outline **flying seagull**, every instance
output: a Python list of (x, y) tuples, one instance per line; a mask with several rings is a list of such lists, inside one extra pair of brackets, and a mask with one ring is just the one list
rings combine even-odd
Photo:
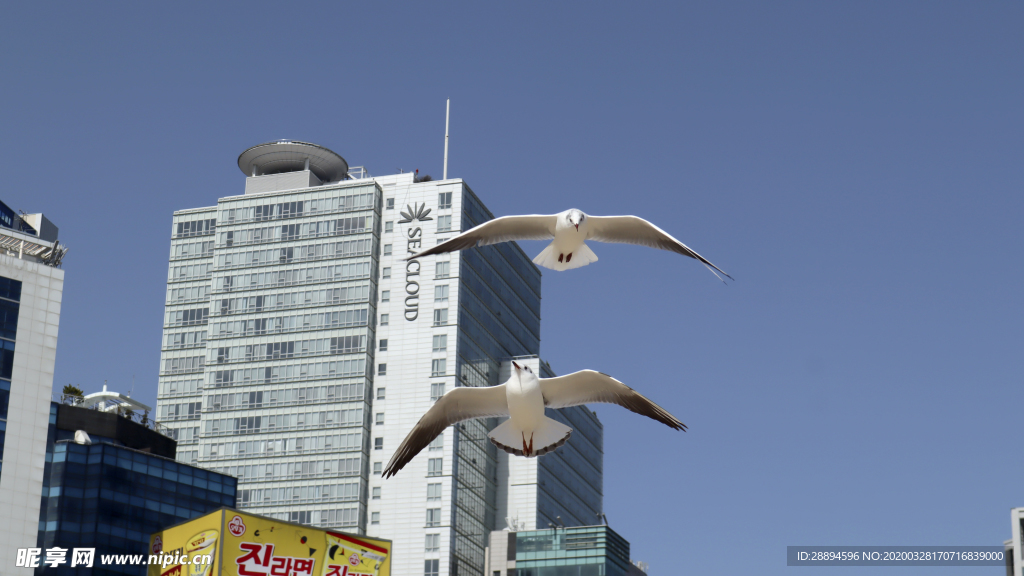
[(558, 271), (579, 268), (599, 259), (584, 242), (590, 240), (601, 242), (635, 244), (671, 251), (699, 260), (720, 279), (716, 270), (732, 280), (729, 275), (678, 240), (648, 221), (635, 216), (589, 216), (577, 209), (571, 209), (555, 215), (537, 215), (507, 216), (488, 221), (436, 246), (405, 259), (410, 260), (428, 255), (456, 251), (473, 247), (520, 240), (554, 240), (532, 261), (538, 265)]
[(526, 366), (513, 362), (514, 370), (506, 384), (489, 387), (458, 387), (444, 394), (427, 412), (409, 433), (397, 450), (383, 472), (383, 478), (394, 476), (448, 426), (467, 419), (506, 416), (511, 417), (488, 434), (490, 441), (506, 452), (520, 456), (533, 457), (553, 451), (567, 441), (572, 432), (571, 428), (545, 416), (544, 408), (562, 408), (598, 402), (619, 404), (631, 411), (658, 421), (676, 430), (686, 430), (686, 426), (665, 410), (611, 376), (591, 370), (583, 370), (561, 377), (540, 379)]

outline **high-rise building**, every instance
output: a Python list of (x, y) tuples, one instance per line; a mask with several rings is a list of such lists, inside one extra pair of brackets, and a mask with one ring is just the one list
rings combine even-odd
[(49, 408), (51, 399), (58, 329), (65, 272), (58, 267), (65, 250), (57, 241), (57, 228), (41, 214), (20, 215), (0, 202), (0, 519), (0, 566), (4, 572), (15, 565), (18, 548), (33, 547), (36, 541), (42, 491)]
[[(285, 141), (252, 147), (238, 158), (246, 180), (244, 195), (219, 198), (217, 206), (174, 212), (158, 407), (158, 420), (178, 437), (178, 458), (239, 477), (239, 508), (279, 519), (353, 531), (395, 541), (395, 574), (481, 574), (488, 534), (511, 515), (533, 523), (560, 516), (567, 523), (593, 524), (601, 504), (601, 424), (583, 407), (560, 415), (579, 431), (562, 450), (534, 461), (534, 469), (519, 472), (534, 488), (510, 487), (508, 476), (518, 469), (486, 439), (497, 420), (468, 421), (447, 430), (394, 478), (382, 481), (381, 470), (410, 429), (441, 395), (456, 386), (487, 386), (500, 384), (503, 360), (540, 354), (540, 271), (517, 245), (509, 243), (421, 259), (405, 258), (494, 217), (462, 179), (432, 180), (409, 173), (375, 177), (350, 169), (342, 157), (318, 145)], [(570, 491), (569, 505), (559, 507), (554, 501)]]
[(1004, 542), (1004, 554), (1007, 576), (1020, 576), (1024, 575), (1024, 507), (1011, 509), (1011, 539)]

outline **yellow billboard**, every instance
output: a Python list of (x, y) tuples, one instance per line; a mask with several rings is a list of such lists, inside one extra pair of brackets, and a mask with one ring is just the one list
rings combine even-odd
[(151, 556), (148, 576), (390, 576), (391, 541), (308, 527), (224, 508), (215, 512), (169, 528), (152, 535), (150, 543)]

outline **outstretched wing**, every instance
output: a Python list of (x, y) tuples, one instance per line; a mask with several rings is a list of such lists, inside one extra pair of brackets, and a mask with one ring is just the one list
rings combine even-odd
[(716, 270), (727, 277), (732, 277), (678, 240), (651, 223), (641, 218), (634, 216), (609, 216), (605, 217), (587, 216), (590, 220), (588, 238), (602, 242), (617, 243), (623, 243), (646, 246), (678, 253), (698, 260), (714, 272)]
[(383, 479), (393, 476), (410, 461), (448, 426), (467, 419), (509, 415), (505, 385), (489, 387), (459, 387), (451, 390), (442, 396), (424, 415), (409, 433), (397, 450), (383, 472)]
[(564, 376), (539, 380), (546, 407), (561, 408), (593, 403), (610, 403), (617, 404), (635, 413), (654, 419), (676, 430), (686, 430), (686, 426), (665, 410), (628, 386), (606, 374), (590, 370), (583, 370)]
[(477, 246), (488, 245), (507, 241), (526, 240), (541, 240), (554, 238), (557, 215), (524, 215), (522, 216), (507, 216), (488, 221), (436, 246), (405, 259), (409, 260), (433, 254), (456, 251)]

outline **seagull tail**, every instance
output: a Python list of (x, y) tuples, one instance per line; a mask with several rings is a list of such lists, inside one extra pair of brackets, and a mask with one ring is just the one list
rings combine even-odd
[[(559, 271), (569, 270), (584, 266), (597, 261), (599, 257), (584, 243), (570, 255), (564, 254), (557, 251), (553, 241), (539, 254), (532, 261), (539, 266)], [(561, 261), (558, 260), (561, 255)]]
[(514, 455), (532, 457), (541, 455), (555, 450), (567, 441), (573, 430), (567, 426), (547, 417), (543, 417), (542, 421), (533, 431), (527, 432), (515, 425), (511, 419), (506, 420), (488, 434), (489, 440), (499, 448)]

